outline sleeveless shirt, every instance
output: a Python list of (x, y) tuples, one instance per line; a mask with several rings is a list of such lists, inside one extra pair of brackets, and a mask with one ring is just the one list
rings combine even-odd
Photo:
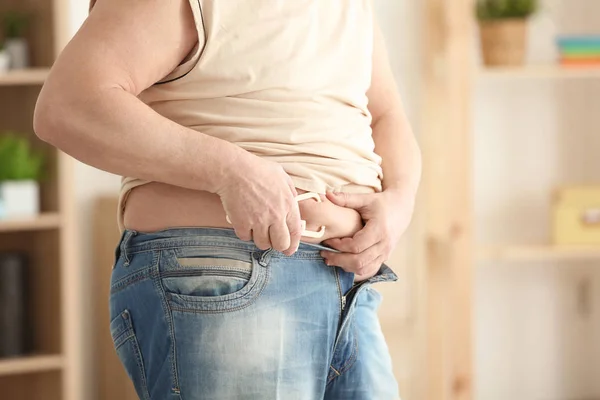
[[(189, 0), (198, 33), (198, 44), (183, 62), (162, 80), (141, 93), (138, 97), (159, 114), (193, 130), (230, 142), (256, 155), (280, 164), (292, 179), (297, 188), (324, 194), (327, 190), (366, 193), (380, 191), (382, 175), (381, 158), (375, 153), (366, 93), (371, 81), (373, 41), (373, 14), (371, 0)], [(118, 220), (121, 226), (127, 194), (134, 188), (149, 182), (132, 177), (123, 177)]]

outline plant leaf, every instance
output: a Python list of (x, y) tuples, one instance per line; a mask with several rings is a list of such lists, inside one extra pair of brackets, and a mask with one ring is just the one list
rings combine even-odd
[(0, 135), (0, 181), (13, 180), (39, 180), (41, 176), (45, 157), (42, 153), (33, 151), (28, 140), (22, 136), (18, 136), (10, 132)]

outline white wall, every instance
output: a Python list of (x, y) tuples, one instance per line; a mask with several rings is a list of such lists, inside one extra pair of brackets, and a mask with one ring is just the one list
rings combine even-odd
[[(522, 80), (480, 81), (475, 93), (475, 115), (474, 119), (477, 238), (481, 244), (521, 244), (549, 242), (551, 190), (566, 183), (597, 183), (600, 177), (600, 145), (598, 105), (599, 82), (589, 80), (560, 82), (540, 79), (536, 81)], [(476, 276), (475, 316), (477, 400), (557, 400), (599, 398), (600, 382), (597, 377), (600, 358), (599, 332), (600, 328), (600, 275), (595, 262), (582, 263), (516, 263), (480, 265)], [(530, 62), (552, 62), (556, 57), (553, 40), (556, 33), (587, 33), (600, 31), (597, 20), (600, 4), (594, 0), (579, 0), (575, 2), (547, 2), (541, 14), (532, 22)], [(589, 302), (577, 288), (586, 283), (590, 285)]]
[(419, 97), (421, 55), (419, 37), (421, 27), (420, 22), (420, 5), (411, 0), (375, 0), (375, 9), (380, 26), (383, 32), (391, 63), (401, 94), (404, 98), (406, 110), (413, 125), (418, 123), (418, 111)]

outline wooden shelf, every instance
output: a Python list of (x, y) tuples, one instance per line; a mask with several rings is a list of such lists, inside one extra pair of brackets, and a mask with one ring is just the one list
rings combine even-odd
[(504, 246), (480, 246), (477, 251), (477, 261), (554, 261), (569, 260), (573, 261), (584, 260), (600, 260), (600, 246), (565, 246), (543, 245), (506, 245)]
[(13, 375), (38, 372), (58, 370), (63, 368), (64, 364), (64, 358), (60, 355), (44, 355), (40, 356), (32, 356), (16, 358), (0, 359), (0, 376)]
[(29, 69), (17, 70), (11, 70), (0, 74), (0, 86), (8, 86), (31, 85), (40, 85), (44, 83), (49, 73), (50, 69), (48, 68), (27, 68)]
[(33, 218), (16, 219), (6, 219), (4, 220), (0, 219), (0, 233), (4, 232), (23, 231), (45, 230), (59, 228), (61, 225), (61, 218), (59, 213), (43, 213), (38, 216)]
[(73, 159), (37, 139), (32, 131), (33, 115), (41, 87), (47, 80), (56, 57), (72, 36), (70, 18), (73, 4), (60, 0), (0, 1), (0, 13), (14, 11), (26, 13), (35, 22), (28, 25), (27, 39), (33, 68), (0, 72), (0, 118), (3, 128), (23, 133), (46, 157), (45, 179), (40, 185), (40, 202), (45, 212), (33, 218), (15, 218), (0, 220), (0, 252), (14, 252), (27, 257), (27, 285), (31, 293), (27, 298), (28, 318), (31, 328), (31, 342), (38, 354), (29, 357), (0, 360), (0, 397), (13, 400), (82, 400), (90, 389), (83, 386), (85, 371), (82, 342), (81, 320), (85, 312), (82, 306), (80, 286), (84, 283), (77, 274), (78, 258), (77, 247), (70, 245), (77, 236), (74, 216), (76, 212), (73, 182)]
[(591, 66), (579, 67), (566, 67), (558, 65), (534, 65), (519, 67), (511, 67), (483, 68), (479, 71), (479, 78), (490, 79), (562, 79), (585, 78), (600, 78), (600, 67)]

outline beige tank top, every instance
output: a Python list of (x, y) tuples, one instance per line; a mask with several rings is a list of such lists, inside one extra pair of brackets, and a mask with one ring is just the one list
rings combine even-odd
[[(180, 124), (203, 133), (231, 142), (256, 155), (279, 163), (291, 177), (296, 188), (324, 194), (327, 190), (353, 192), (373, 192), (381, 190), (381, 159), (374, 151), (366, 93), (371, 82), (373, 36), (373, 17), (370, 0), (189, 0), (195, 19), (199, 37), (198, 46), (181, 65), (161, 81), (141, 93), (139, 98), (160, 114)], [(125, 176), (122, 181), (119, 221), (121, 227), (127, 194), (134, 188), (149, 182)]]

